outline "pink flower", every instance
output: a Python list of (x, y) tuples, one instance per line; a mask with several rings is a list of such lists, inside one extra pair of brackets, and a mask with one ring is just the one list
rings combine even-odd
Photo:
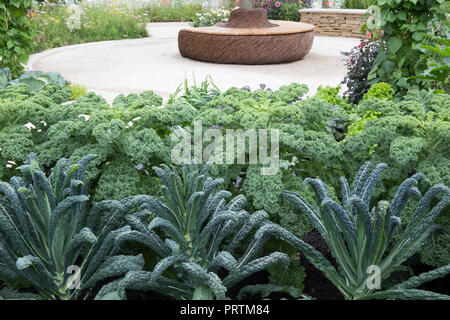
[(268, 9), (271, 10), (271, 6), (268, 6)]
[(276, 7), (280, 7), (280, 3), (278, 2), (276, 2), (275, 5)]
[(236, 1), (235, 5), (238, 6), (239, 6), (239, 1)]

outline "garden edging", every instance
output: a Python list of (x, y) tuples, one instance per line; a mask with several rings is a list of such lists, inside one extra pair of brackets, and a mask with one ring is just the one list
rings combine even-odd
[(322, 36), (348, 37), (357, 38), (363, 38), (361, 31), (363, 24), (362, 20), (367, 10), (351, 9), (300, 9), (301, 22), (312, 24), (315, 26), (315, 34)]

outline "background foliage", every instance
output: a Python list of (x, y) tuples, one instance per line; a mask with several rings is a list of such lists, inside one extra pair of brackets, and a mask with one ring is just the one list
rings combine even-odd
[(0, 3), (0, 69), (7, 67), (9, 68), (14, 78), (19, 76), (23, 69), (22, 64), (26, 63), (33, 49), (33, 42), (32, 40), (35, 34), (31, 26), (30, 19), (27, 15), (28, 10), (35, 8), (32, 0), (26, 0), (22, 1), (16, 0), (5, 0)]
[(447, 19), (445, 12), (441, 7), (445, 0), (378, 0), (377, 5), (380, 10), (380, 28), (382, 31), (382, 40), (379, 52), (375, 60), (373, 68), (368, 76), (368, 80), (372, 83), (380, 82), (380, 81), (389, 83), (398, 94), (404, 94), (409, 89), (414, 89), (431, 88), (430, 83), (411, 77), (421, 75), (427, 68), (427, 55), (422, 52), (420, 46), (426, 39), (424, 35), (430, 33), (435, 34), (438, 30), (438, 26)]
[(122, 4), (93, 4), (89, 3), (80, 5), (81, 12), (80, 19), (80, 26), (72, 29), (70, 28), (69, 19), (73, 14), (67, 5), (56, 5), (50, 4), (41, 5), (38, 10), (30, 12), (33, 26), (39, 34), (35, 39), (35, 52), (62, 46), (96, 41), (115, 40), (131, 38), (139, 38), (148, 36), (145, 26), (148, 18), (142, 9)]

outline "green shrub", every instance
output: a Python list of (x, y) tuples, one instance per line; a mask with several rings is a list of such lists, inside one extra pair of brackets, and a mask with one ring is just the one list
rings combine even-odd
[(229, 18), (230, 16), (230, 11), (225, 9), (226, 8), (219, 8), (221, 9), (207, 11), (205, 12), (197, 12), (191, 24), (191, 26), (196, 27), (202, 27), (215, 25), (217, 23), (225, 20)]
[[(394, 1), (378, 0), (377, 5), (380, 11), (380, 30), (383, 31), (381, 44), (378, 56), (375, 60), (373, 68), (369, 74), (368, 79), (371, 83), (384, 82), (388, 83), (393, 87), (397, 94), (403, 95), (410, 89), (426, 89), (431, 88), (431, 83), (421, 79), (414, 78), (414, 76), (420, 76), (427, 68), (427, 56), (419, 46), (423, 44), (425, 34), (435, 34), (440, 24), (448, 18), (441, 6), (446, 2), (443, 0), (414, 0)], [(374, 29), (379, 27), (374, 26)]]
[(299, 22), (300, 20), (300, 15), (299, 11), (300, 7), (297, 3), (290, 2), (286, 2), (280, 6), (280, 9), (278, 13), (278, 19), (280, 20), (291, 21), (295, 21)]
[[(412, 78), (425, 80), (432, 84), (432, 88), (437, 92), (448, 93), (450, 92), (449, 88), (450, 58), (450, 23), (448, 20), (439, 25), (439, 35), (431, 34), (426, 34), (424, 39), (429, 39), (429, 43), (421, 44), (420, 46), (422, 50), (426, 55), (426, 60), (427, 68), (421, 75), (412, 77)], [(447, 6), (446, 11), (448, 16), (449, 12), (450, 4), (446, 2)]]
[(35, 7), (32, 0), (18, 1), (20, 0), (5, 0), (0, 3), (0, 32), (2, 35), (0, 38), (0, 69), (7, 67), (11, 70), (12, 78), (18, 77), (23, 72), (23, 66), (28, 60), (29, 55), (32, 53), (34, 45), (33, 40), (35, 33), (32, 29), (29, 16), (27, 15), (29, 11), (34, 9)]
[(162, 22), (195, 21), (197, 14), (203, 13), (202, 6), (198, 3), (193, 3), (191, 4), (180, 1), (172, 0), (170, 4), (168, 0), (166, 4), (162, 3), (151, 4), (147, 4), (142, 8), (140, 10), (144, 18), (149, 22)]

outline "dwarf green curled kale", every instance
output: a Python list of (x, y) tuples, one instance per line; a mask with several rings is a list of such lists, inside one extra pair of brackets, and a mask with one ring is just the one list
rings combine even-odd
[[(315, 267), (322, 271), (327, 278), (333, 283), (346, 299), (376, 299), (380, 298), (403, 299), (449, 299), (450, 297), (422, 290), (414, 289), (423, 283), (450, 274), (450, 266), (448, 265), (432, 272), (426, 273), (389, 288), (383, 287), (383, 280), (387, 279), (392, 272), (419, 249), (423, 242), (435, 228), (434, 222), (441, 212), (448, 206), (450, 199), (450, 189), (442, 184), (434, 185), (423, 197), (417, 187), (418, 183), (424, 176), (418, 173), (407, 179), (400, 185), (391, 203), (380, 200), (376, 206), (371, 207), (371, 201), (379, 175), (386, 165), (381, 163), (372, 170), (372, 164), (368, 161), (358, 171), (351, 186), (344, 177), (341, 177), (342, 205), (331, 199), (323, 182), (318, 179), (308, 179), (304, 181), (314, 188), (316, 195), (316, 206), (311, 205), (300, 195), (291, 191), (285, 191), (282, 196), (300, 208), (327, 243), (339, 267), (335, 269), (321, 254), (301, 240), (269, 222), (254, 235), (260, 237), (274, 233), (283, 240), (298, 248)], [(400, 214), (412, 196), (420, 199), (412, 218), (405, 228), (401, 228)], [(379, 271), (380, 287), (376, 282), (376, 278), (370, 277)]]
[[(389, 180), (382, 181), (385, 188), (393, 188), (396, 184), (388, 185), (392, 182), (400, 181), (402, 176), (406, 176), (412, 174), (415, 167), (426, 175), (424, 182), (427, 188), (441, 181), (448, 186), (450, 182), (449, 170), (445, 170), (445, 165), (440, 161), (450, 157), (450, 100), (448, 95), (439, 94), (435, 95), (424, 92), (411, 91), (401, 102), (383, 101), (376, 99), (364, 101), (357, 107), (361, 114), (369, 112), (377, 112), (377, 117), (367, 122), (363, 131), (346, 138), (342, 145), (343, 152), (348, 155), (349, 165), (354, 171), (362, 161), (386, 162), (389, 166)], [(433, 174), (437, 170), (443, 171), (441, 176)]]
[[(288, 86), (284, 86), (276, 91), (259, 90), (252, 92), (241, 89), (231, 88), (202, 107), (195, 120), (201, 120), (204, 130), (212, 128), (221, 130), (225, 133), (226, 129), (278, 129), (280, 136), (280, 157), (283, 166), (277, 174), (270, 176), (262, 176), (257, 174), (259, 167), (255, 165), (230, 165), (217, 169), (219, 172), (217, 176), (224, 177), (226, 188), (234, 193), (244, 192), (253, 210), (263, 209), (269, 213), (272, 219), (280, 222), (280, 208), (284, 205), (277, 195), (288, 186), (283, 187), (284, 181), (289, 180), (294, 173), (299, 179), (309, 176), (320, 176), (325, 179), (337, 174), (342, 174), (343, 163), (338, 159), (343, 159), (340, 145), (332, 129), (349, 120), (349, 116), (346, 111), (341, 108), (334, 108), (331, 104), (316, 97), (307, 99), (303, 97), (308, 91), (307, 86), (294, 83)], [(273, 191), (275, 197), (267, 197), (267, 190)], [(297, 225), (289, 225), (290, 228), (297, 228)], [(283, 165), (287, 163), (294, 163), (291, 165)]]
[(117, 107), (120, 105), (127, 108), (136, 109), (141, 108), (145, 106), (161, 106), (163, 102), (163, 99), (152, 91), (151, 90), (147, 90), (138, 95), (136, 94), (130, 94), (126, 96), (122, 94), (116, 97), (113, 102), (113, 107)]
[(0, 279), (12, 284), (18, 279), (25, 280), (45, 299), (75, 299), (90, 296), (90, 291), (96, 283), (114, 277), (119, 277), (132, 270), (141, 270), (144, 264), (142, 256), (131, 256), (117, 255), (114, 249), (114, 239), (119, 233), (130, 231), (127, 227), (118, 228), (122, 225), (123, 216), (145, 199), (141, 197), (129, 198), (119, 201), (106, 201), (95, 204), (92, 209), (88, 210), (87, 184), (83, 181), (86, 167), (94, 156), (90, 155), (83, 158), (76, 164), (72, 164), (66, 159), (59, 160), (48, 179), (40, 169), (33, 154), (28, 159), (25, 165), (21, 166), (22, 177), (13, 177), (10, 183), (0, 182)]
[[(0, 179), (7, 180), (14, 176), (14, 170), (24, 162), (29, 152), (35, 151), (43, 170), (47, 170), (54, 166), (60, 158), (67, 158), (74, 162), (78, 161), (87, 153), (97, 154), (97, 158), (90, 162), (86, 170), (86, 178), (90, 185), (90, 193), (95, 201), (110, 199), (119, 199), (137, 194), (145, 194), (149, 193), (148, 180), (155, 181), (155, 177), (150, 167), (170, 161), (170, 153), (173, 143), (170, 137), (173, 127), (189, 125), (198, 111), (185, 102), (177, 101), (162, 107), (162, 98), (150, 91), (145, 91), (139, 95), (119, 96), (111, 108), (101, 96), (90, 93), (73, 102), (60, 104), (70, 98), (70, 91), (53, 84), (36, 93), (30, 93), (28, 88), (22, 88), (24, 97), (17, 102), (0, 102)], [(117, 179), (113, 176), (125, 168), (128, 177)], [(22, 85), (7, 87), (7, 93), (14, 89)]]
[[(249, 215), (243, 208), (246, 204), (245, 196), (236, 197), (227, 202), (230, 193), (218, 188), (223, 180), (210, 178), (207, 167), (184, 166), (178, 170), (164, 166), (154, 168), (163, 183), (162, 189), (163, 199), (151, 198), (143, 205), (143, 210), (127, 216), (126, 219), (133, 230), (120, 234), (115, 243), (118, 248), (125, 249), (130, 242), (144, 245), (151, 249), (158, 255), (160, 260), (151, 272), (140, 271), (130, 272), (124, 278), (113, 283), (99, 293), (98, 298), (107, 297), (126, 297), (125, 289), (144, 290), (151, 290), (180, 299), (225, 299), (229, 289), (250, 275), (276, 264), (289, 264), (289, 256), (279, 252), (273, 252), (266, 256), (257, 257), (264, 239), (256, 238), (252, 240), (252, 235), (259, 226), (268, 220), (268, 214), (262, 210)], [(176, 271), (177, 276), (176, 280), (167, 276), (168, 269)], [(242, 252), (240, 248), (248, 242), (247, 249)], [(152, 214), (156, 216), (148, 221)]]

